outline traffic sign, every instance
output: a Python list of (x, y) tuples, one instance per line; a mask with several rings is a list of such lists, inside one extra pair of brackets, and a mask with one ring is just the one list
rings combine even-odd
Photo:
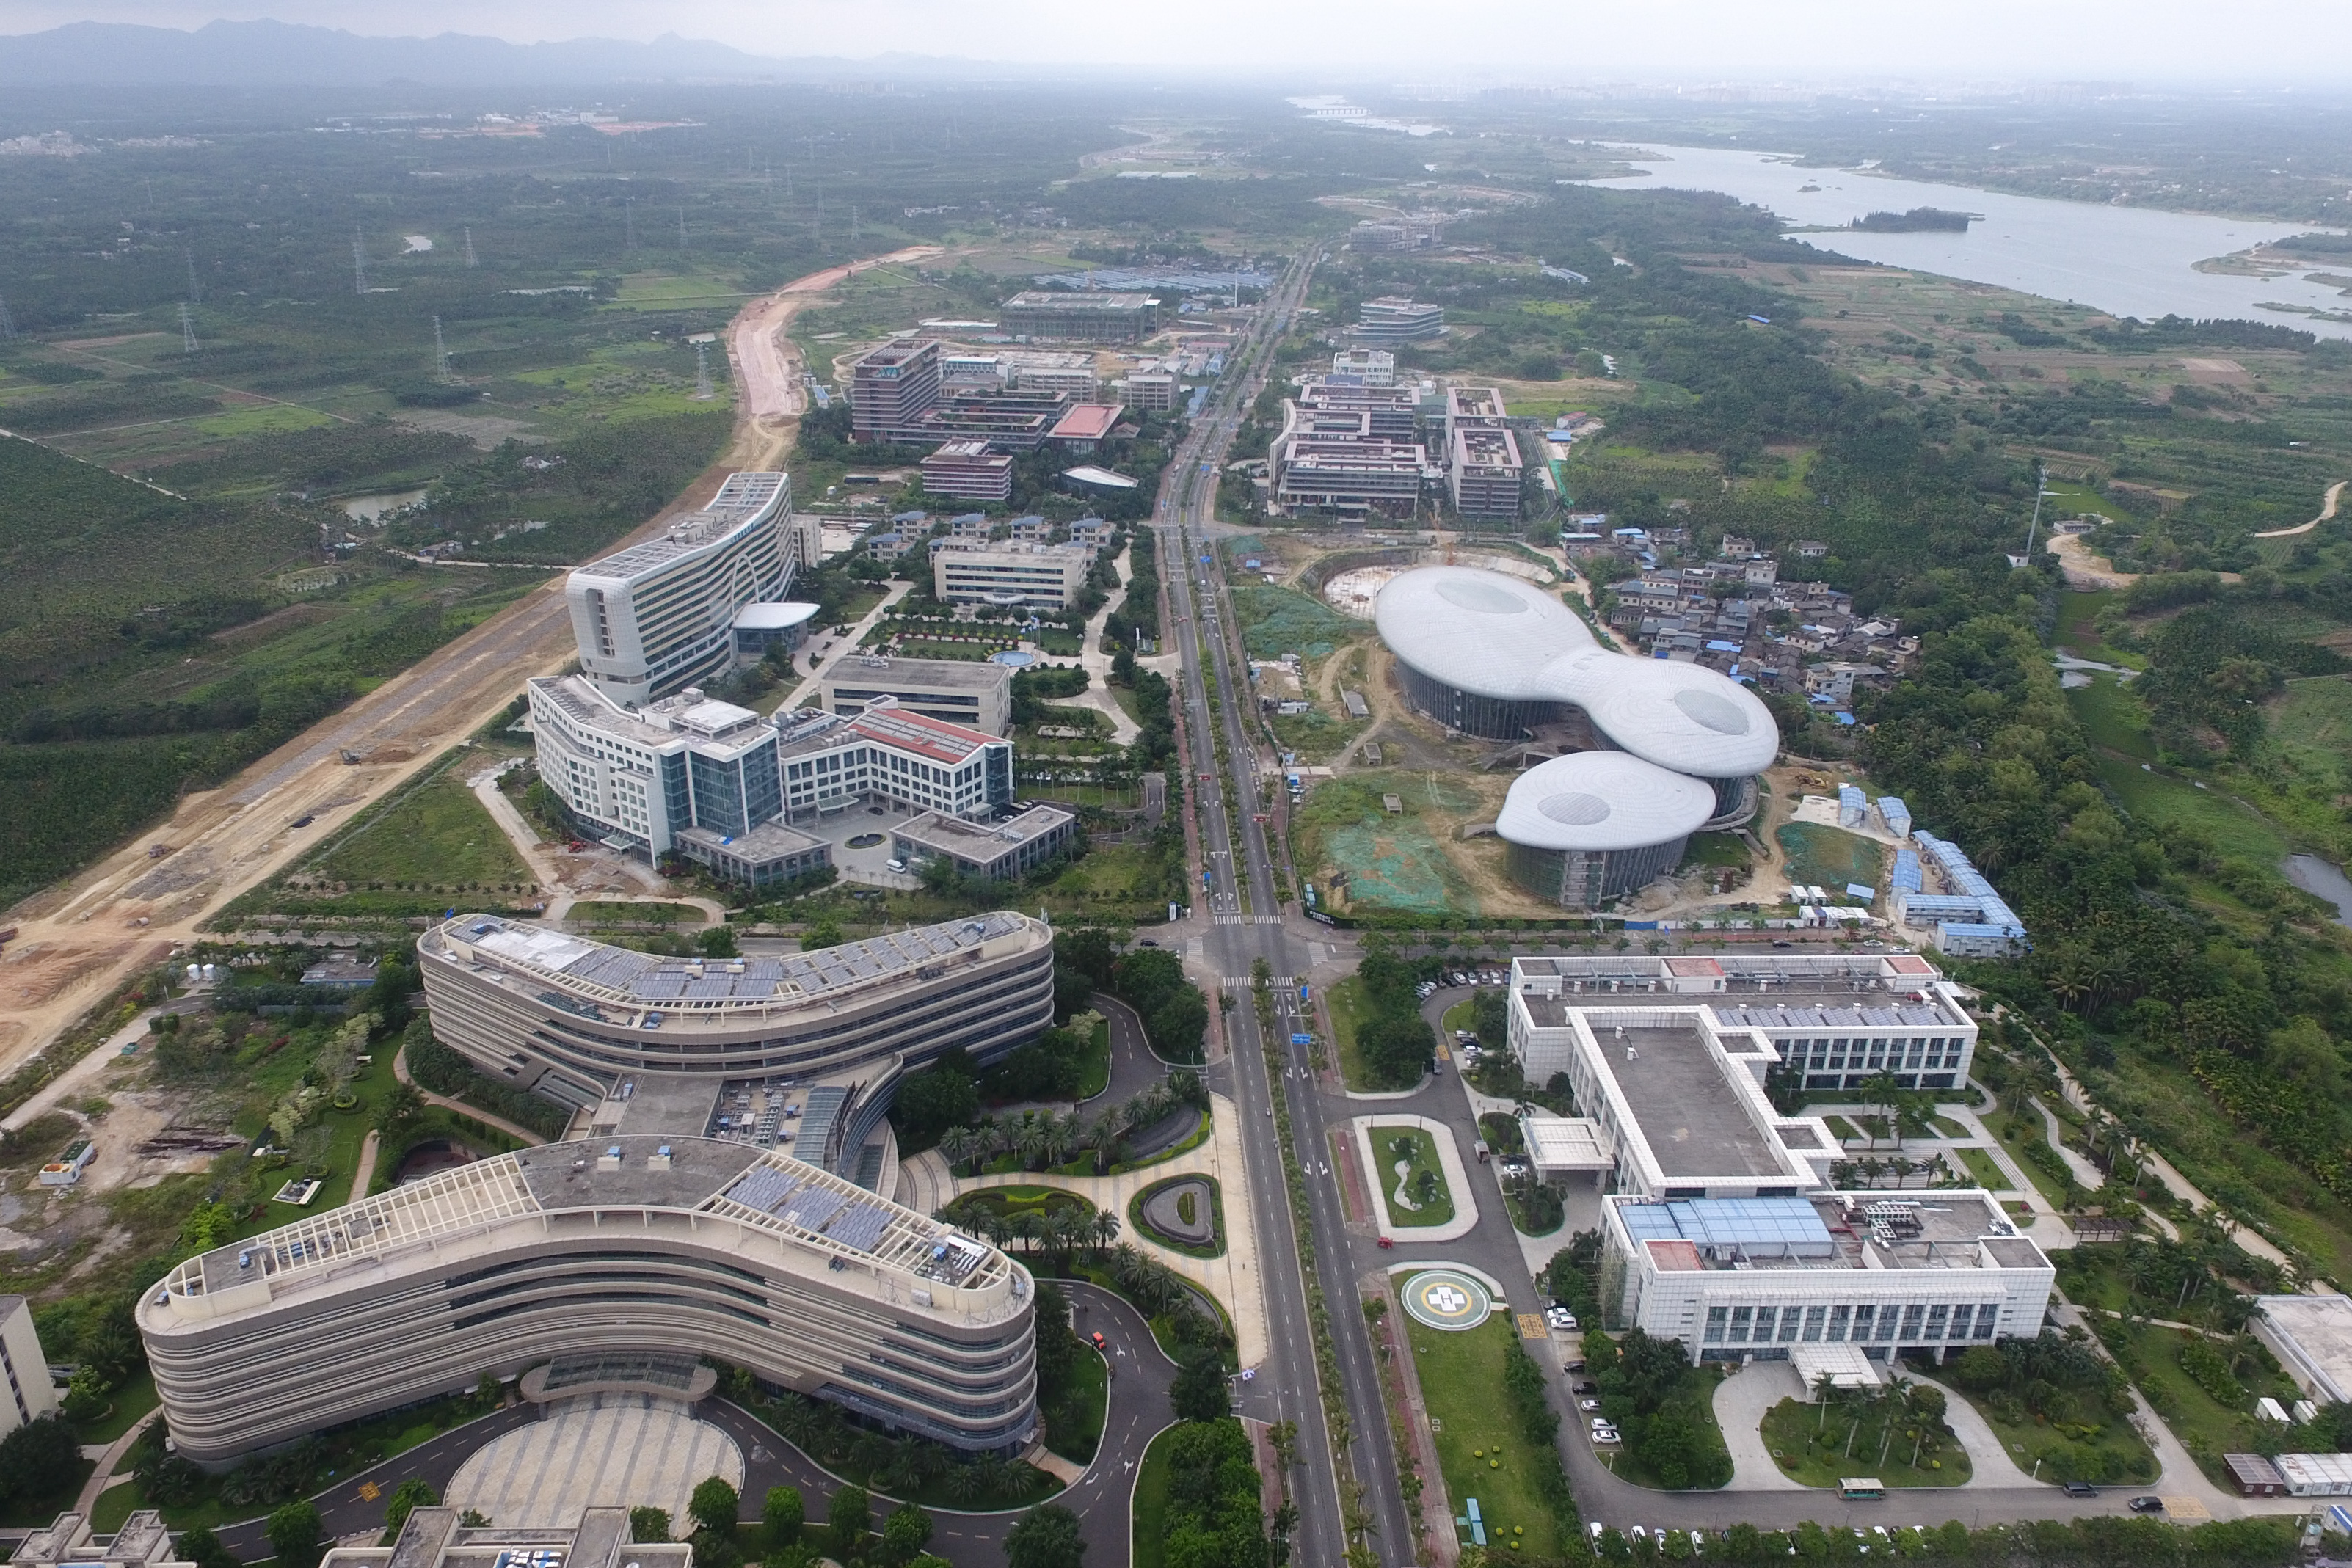
[(1312, 1043), (1314, 1038), (1311, 1034), (1300, 1033), (1294, 1033), (1291, 1037), (1291, 1043), (1300, 1045), (1307, 1045)]

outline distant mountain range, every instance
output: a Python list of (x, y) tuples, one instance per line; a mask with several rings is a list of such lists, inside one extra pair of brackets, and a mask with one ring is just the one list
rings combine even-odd
[[(580, 83), (683, 78), (751, 79), (873, 71), (877, 63), (825, 59), (783, 60), (761, 57), (714, 42), (667, 35), (649, 43), (592, 38), (518, 46), (497, 38), (447, 33), (433, 37), (372, 37), (336, 29), (261, 20), (214, 21), (192, 32), (137, 25), (79, 22), (40, 33), (0, 37), (0, 85), (165, 85), (225, 86), (369, 85), (397, 81), (440, 85)], [(945, 63), (900, 57), (886, 68), (899, 74), (927, 74)]]

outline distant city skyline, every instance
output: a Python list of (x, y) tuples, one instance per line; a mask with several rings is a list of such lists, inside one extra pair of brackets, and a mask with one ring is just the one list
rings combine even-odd
[(915, 56), (1064, 65), (1160, 65), (1255, 74), (1288, 69), (1336, 80), (1380, 74), (1414, 81), (1468, 72), (1508, 80), (1697, 77), (1932, 83), (1969, 79), (2127, 79), (2154, 84), (2336, 85), (2352, 50), (2352, 7), (2313, 0), (2245, 0), (2223, 10), (2185, 0), (1988, 0), (1969, 7), (1914, 7), (1909, 15), (1860, 0), (1680, 0), (1636, 9), (1581, 9), (1549, 16), (1501, 0), (1464, 0), (1443, 16), (1386, 0), (1296, 0), (1275, 8), (1221, 0), (1188, 7), (1176, 28), (1169, 14), (1083, 8), (1066, 0), (1005, 0), (981, 10), (940, 0), (877, 0), (853, 6), (815, 0), (754, 5), (740, 0), (679, 0), (656, 7), (628, 0), (415, 0), (394, 10), (359, 0), (222, 5), (210, 0), (8, 0), (0, 27), (17, 35), (85, 20), (193, 28), (210, 21), (268, 18), (383, 37), (461, 33), (525, 43), (593, 38), (646, 41), (665, 35), (711, 40), (765, 57)]

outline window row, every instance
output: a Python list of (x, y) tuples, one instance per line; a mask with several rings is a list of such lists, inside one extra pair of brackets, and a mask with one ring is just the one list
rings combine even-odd
[(1703, 1336), (1704, 1344), (1756, 1344), (1805, 1343), (1886, 1343), (1914, 1344), (1993, 1339), (2000, 1308), (2000, 1303), (1911, 1303), (1709, 1307)]

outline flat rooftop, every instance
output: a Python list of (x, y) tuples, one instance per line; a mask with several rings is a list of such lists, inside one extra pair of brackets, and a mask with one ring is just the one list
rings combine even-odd
[(1626, 1029), (1622, 1041), (1611, 1031), (1595, 1030), (1607, 1069), (1626, 1098), (1660, 1170), (1669, 1178), (1738, 1176), (1769, 1178), (1788, 1175), (1767, 1136), (1752, 1121), (1747, 1107), (1721, 1072), (1702, 1033), (1694, 1026)]
[(939, 661), (880, 657), (859, 657), (838, 664), (826, 675), (823, 684), (828, 687), (872, 688), (878, 691), (952, 692), (984, 692), (1009, 685), (1013, 672), (1010, 667), (983, 661)]
[(1985, 1193), (1950, 1190), (1940, 1192), (1829, 1194), (1798, 1197), (1703, 1199), (1649, 1202), (1610, 1198), (1630, 1239), (1648, 1249), (1659, 1269), (1719, 1270), (1752, 1268), (1876, 1270), (2047, 1268), (2047, 1260)]
[(2259, 1296), (2255, 1304), (2271, 1334), (2283, 1342), (2303, 1366), (2289, 1365), (2289, 1372), (2316, 1375), (2298, 1381), (2315, 1385), (2325, 1393), (2330, 1385), (2339, 1395), (2352, 1392), (2352, 1298), (2337, 1294)]
[(1072, 814), (1056, 807), (1034, 803), (1017, 815), (995, 823), (975, 822), (930, 811), (893, 828), (893, 836), (976, 861), (991, 861), (1011, 848), (1054, 831), (1072, 819)]

